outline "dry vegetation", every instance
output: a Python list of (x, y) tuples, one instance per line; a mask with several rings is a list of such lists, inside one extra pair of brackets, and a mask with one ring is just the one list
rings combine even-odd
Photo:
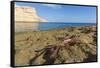
[[(16, 32), (15, 35), (15, 65), (17, 66), (32, 65), (36, 65), (53, 64), (69, 63), (84, 62), (90, 62), (97, 61), (96, 48), (97, 47), (96, 42), (96, 27), (94, 26), (89, 26), (85, 27), (68, 27), (61, 29), (50, 30), (40, 31), (23, 32)], [(69, 46), (67, 48), (63, 46), (62, 40), (59, 39), (59, 37), (63, 38), (65, 37), (72, 36), (74, 35), (76, 39), (76, 40), (74, 44), (69, 44)], [(53, 54), (54, 57), (55, 55), (55, 58), (51, 58)]]

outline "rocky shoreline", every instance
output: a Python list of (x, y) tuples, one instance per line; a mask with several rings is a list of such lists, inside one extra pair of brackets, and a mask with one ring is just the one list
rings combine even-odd
[[(97, 43), (95, 42), (97, 42), (96, 38), (97, 40), (97, 35), (96, 26), (84, 26), (82, 27), (68, 27), (61, 29), (48, 30), (40, 31), (23, 32), (16, 32), (15, 35), (15, 64), (16, 66), (33, 65), (37, 65), (54, 64), (60, 64), (73, 63), (90, 62), (96, 62), (97, 60)], [(52, 61), (48, 59), (47, 60), (48, 56), (50, 57), (52, 52), (50, 51), (51, 53), (48, 52), (44, 50), (43, 52), (41, 51), (37, 53), (36, 50), (39, 50), (44, 49), (49, 45), (63, 45), (62, 41), (57, 38), (62, 37), (60, 38), (64, 37), (68, 37), (73, 36), (74, 34), (74, 36), (78, 41), (78, 43), (74, 43), (73, 45), (75, 46), (72, 46), (67, 49), (63, 48), (64, 47), (60, 48), (60, 49), (58, 53), (59, 56), (54, 60)], [(52, 62), (52, 63), (49, 63), (49, 61)], [(57, 53), (56, 51), (55, 53)]]

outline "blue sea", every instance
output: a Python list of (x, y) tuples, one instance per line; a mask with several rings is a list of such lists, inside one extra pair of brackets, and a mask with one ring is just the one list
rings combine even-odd
[(96, 23), (52, 23), (48, 22), (50, 23), (40, 23), (38, 27), (38, 30), (45, 30), (54, 29), (58, 29), (68, 27), (72, 27), (85, 26), (89, 26), (96, 25)]

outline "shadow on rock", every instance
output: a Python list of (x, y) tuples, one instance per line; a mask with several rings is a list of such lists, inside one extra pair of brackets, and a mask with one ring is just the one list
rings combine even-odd
[(96, 62), (97, 60), (97, 55), (95, 55), (89, 54), (87, 58), (82, 61), (85, 62)]
[(33, 61), (34, 63), (38, 57), (44, 53), (44, 51), (38, 54), (36, 54), (36, 56), (29, 61), (29, 65), (33, 65)]

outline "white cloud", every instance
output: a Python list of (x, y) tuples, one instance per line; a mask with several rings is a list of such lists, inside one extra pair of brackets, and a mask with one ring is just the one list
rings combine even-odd
[(15, 7), (21, 7), (19, 5), (15, 4)]
[(44, 6), (55, 8), (61, 8), (61, 5), (51, 4), (41, 4)]
[(24, 6), (15, 4), (15, 7), (31, 7), (29, 6)]

